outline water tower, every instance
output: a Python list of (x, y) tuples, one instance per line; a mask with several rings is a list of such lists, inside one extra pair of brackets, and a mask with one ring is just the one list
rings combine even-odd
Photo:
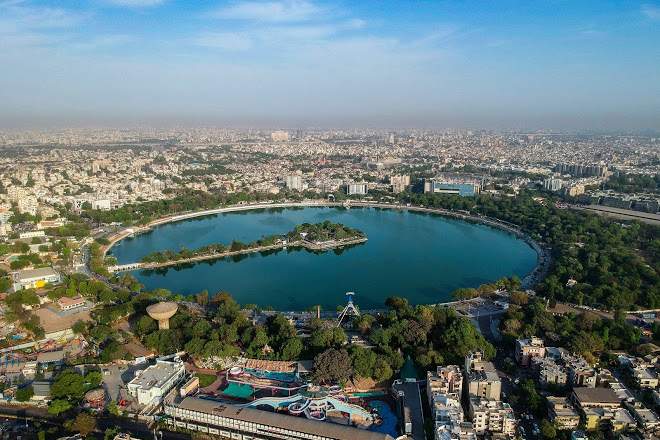
[(147, 307), (146, 311), (151, 318), (158, 321), (159, 329), (162, 330), (169, 329), (169, 319), (176, 313), (178, 309), (178, 305), (173, 302), (158, 302), (160, 303), (153, 304)]

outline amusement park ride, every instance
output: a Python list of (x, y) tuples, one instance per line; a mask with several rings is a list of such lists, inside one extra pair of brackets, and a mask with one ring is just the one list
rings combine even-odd
[(347, 292), (346, 294), (347, 300), (347, 304), (339, 315), (337, 327), (340, 327), (344, 318), (349, 315), (352, 316), (360, 316), (359, 310), (355, 306), (353, 302), (353, 296), (356, 294), (353, 292)]

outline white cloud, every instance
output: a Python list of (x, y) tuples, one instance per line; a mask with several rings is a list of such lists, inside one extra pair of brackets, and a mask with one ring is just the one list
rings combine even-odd
[(165, 0), (105, 0), (110, 4), (117, 6), (120, 6), (134, 8), (151, 7), (156, 6), (162, 4)]
[(644, 4), (641, 8), (641, 12), (648, 18), (655, 21), (660, 20), (660, 7), (650, 4)]
[(325, 12), (324, 9), (306, 0), (283, 0), (279, 1), (241, 1), (215, 11), (211, 15), (217, 18), (233, 20), (240, 20), (266, 22), (293, 22), (304, 21), (316, 18)]
[(0, 47), (7, 49), (17, 48), (29, 46), (46, 45), (58, 43), (68, 40), (70, 30), (82, 21), (88, 14), (79, 13), (60, 8), (40, 6), (32, 6), (23, 1), (6, 1), (0, 3)]
[(250, 37), (241, 33), (229, 32), (204, 32), (193, 39), (194, 44), (203, 47), (227, 50), (230, 51), (242, 51), (250, 49), (252, 46), (252, 41)]

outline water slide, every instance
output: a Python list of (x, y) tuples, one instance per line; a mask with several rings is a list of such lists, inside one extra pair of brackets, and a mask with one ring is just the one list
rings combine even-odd
[[(366, 420), (373, 420), (372, 414), (361, 406), (344, 402), (336, 398), (328, 396), (324, 397), (311, 399), (297, 393), (296, 395), (288, 397), (266, 397), (255, 400), (241, 406), (251, 407), (255, 407), (263, 405), (269, 406), (274, 409), (285, 408), (294, 414), (299, 414), (304, 411), (307, 416), (307, 410), (309, 406), (326, 411), (331, 410), (339, 411), (364, 418)], [(299, 405), (291, 405), (295, 403), (299, 403)], [(293, 411), (289, 410), (290, 405)]]
[(284, 397), (266, 397), (258, 399), (248, 403), (240, 406), (251, 407), (255, 407), (263, 405), (270, 406), (275, 409), (280, 408), (287, 407), (293, 403), (299, 402), (301, 400), (306, 400), (306, 398), (300, 394), (296, 394), (296, 395)]

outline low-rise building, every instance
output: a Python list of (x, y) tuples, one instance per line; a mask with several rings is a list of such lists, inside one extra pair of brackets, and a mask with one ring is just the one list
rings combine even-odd
[(582, 356), (572, 356), (565, 359), (565, 364), (567, 368), (569, 381), (573, 387), (590, 387), (592, 388), (596, 386), (597, 376), (596, 372)]
[(86, 306), (86, 301), (83, 297), (79, 296), (74, 298), (66, 297), (62, 297), (57, 300), (57, 304), (62, 311), (66, 311), (75, 309)]
[(651, 389), (655, 389), (658, 387), (659, 381), (657, 373), (654, 368), (650, 368), (645, 365), (639, 365), (632, 368), (632, 375), (637, 385), (641, 388)]
[(176, 427), (228, 438), (290, 439), (295, 440), (311, 439), (324, 440), (393, 440), (388, 434), (364, 430), (338, 424), (317, 422), (305, 418), (247, 408), (205, 399), (187, 397), (179, 403), (165, 403), (166, 423)]
[(460, 369), (457, 365), (450, 365), (446, 366), (438, 366), (436, 372), (427, 371), (427, 394), (431, 408), (433, 405), (433, 396), (436, 395), (441, 394), (456, 398), (460, 400), (462, 393), (463, 376)]
[(635, 402), (634, 404), (630, 404), (626, 405), (627, 408), (643, 430), (649, 432), (653, 431), (653, 432), (657, 431), (660, 427), (660, 419), (656, 413), (639, 402)]
[(553, 384), (562, 386), (567, 384), (568, 380), (568, 374), (566, 368), (550, 357), (544, 358), (536, 358), (532, 360), (532, 364), (538, 375), (539, 382), (544, 385)]
[(571, 395), (571, 399), (578, 409), (598, 407), (605, 408), (615, 408), (620, 406), (621, 402), (613, 390), (606, 388), (577, 387), (573, 389), (573, 393)]
[(477, 397), (471, 397), (469, 403), (469, 417), (472, 422), (474, 430), (478, 435), (483, 435), (487, 433), (495, 434), (514, 435), (516, 428), (516, 420), (513, 411), (509, 405), (500, 401), (494, 400), (484, 399)]
[(477, 397), (495, 400), (500, 400), (501, 390), (501, 381), (492, 362), (483, 360), (483, 352), (479, 351), (475, 351), (468, 354), (465, 358), (465, 369), (468, 395), (472, 397)]
[(515, 354), (516, 359), (521, 366), (529, 366), (531, 359), (537, 357), (541, 358), (545, 356), (545, 349), (543, 340), (537, 337), (534, 337), (526, 339), (516, 339)]
[(129, 394), (137, 399), (138, 404), (143, 405), (159, 405), (163, 398), (185, 375), (185, 368), (183, 363), (177, 357), (173, 361), (158, 359), (155, 365), (150, 366), (143, 370), (136, 371), (136, 375), (127, 385)]
[(631, 414), (625, 408), (619, 407), (613, 408), (599, 407), (593, 407), (589, 408), (584, 408), (582, 412), (583, 412), (586, 430), (595, 430), (600, 429), (604, 426), (610, 426), (615, 431), (619, 431), (635, 425), (637, 424)]
[(571, 396), (571, 401), (582, 414), (584, 418), (586, 429), (592, 430), (598, 429), (604, 422), (610, 423), (614, 430), (618, 430), (634, 424), (634, 420), (630, 414), (625, 409), (621, 407), (621, 401), (613, 390), (608, 388), (599, 388), (579, 387), (573, 389)]
[(30, 269), (20, 270), (13, 273), (13, 290), (16, 291), (24, 289), (39, 288), (43, 287), (48, 284), (55, 284), (61, 282), (61, 277), (59, 273), (50, 267), (46, 267), (44, 268)]
[(557, 425), (558, 428), (563, 429), (574, 429), (579, 425), (580, 417), (578, 413), (566, 398), (549, 396), (547, 399), (549, 420)]

